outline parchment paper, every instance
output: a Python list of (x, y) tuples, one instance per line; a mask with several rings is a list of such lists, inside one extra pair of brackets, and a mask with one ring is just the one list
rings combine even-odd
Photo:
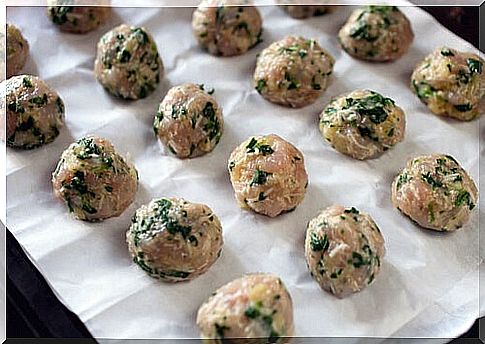
[[(8, 226), (64, 304), (79, 316), (96, 338), (197, 338), (196, 312), (201, 303), (218, 287), (248, 272), (264, 271), (278, 274), (287, 285), (294, 302), (295, 332), (296, 336), (452, 337), (464, 332), (479, 314), (478, 273), (480, 261), (477, 210), (467, 226), (453, 233), (440, 234), (418, 228), (391, 206), (389, 184), (408, 159), (419, 154), (441, 152), (454, 155), (478, 183), (480, 121), (466, 123), (434, 117), (409, 89), (409, 77), (416, 63), (442, 43), (461, 50), (476, 51), (473, 47), (449, 32), (423, 11), (410, 7), (402, 9), (410, 19), (416, 36), (409, 53), (395, 63), (373, 64), (352, 59), (338, 47), (336, 35), (352, 9), (342, 7), (332, 14), (300, 21), (292, 19), (277, 7), (262, 7), (265, 41), (243, 56), (228, 58), (212, 57), (198, 47), (191, 33), (191, 8), (115, 8), (110, 22), (86, 36), (60, 33), (47, 19), (43, 8), (8, 8), (8, 20), (21, 28), (30, 44), (31, 56), (24, 71), (40, 76), (59, 92), (66, 104), (66, 126), (55, 142), (33, 151), (7, 150)], [(135, 209), (158, 196), (176, 196), (207, 204), (215, 211), (223, 225), (225, 244), (221, 257), (206, 274), (188, 283), (168, 284), (150, 278), (130, 260), (125, 242), (125, 234)], [(380, 227), (386, 240), (387, 254), (375, 283), (358, 294), (340, 300), (321, 290), (308, 272), (304, 258), (304, 236), (307, 222), (323, 208), (335, 203), (354, 206), (371, 214)], [(73, 141), (90, 132), (110, 139), (118, 150), (135, 163), (140, 175), (140, 185), (135, 202), (119, 217), (95, 224), (78, 221), (70, 217), (64, 204), (55, 199), (51, 191), (50, 176), (61, 153)], [(303, 152), (310, 182), (304, 202), (293, 212), (272, 219), (239, 209), (234, 198), (226, 167), (228, 155), (238, 144), (251, 135), (276, 133), (293, 143)], [(323, 141), (317, 127), (319, 112), (332, 97), (358, 88), (370, 88), (394, 99), (407, 115), (406, 140), (377, 159), (361, 162), (339, 154)], [(257, 53), (274, 41), (288, 34), (298, 34), (315, 39), (336, 58), (336, 64), (330, 87), (314, 105), (301, 109), (286, 109), (263, 100), (252, 87), (251, 79)], [(220, 143), (212, 153), (203, 157), (183, 161), (162, 153), (152, 131), (152, 122), (158, 104), (170, 87), (185, 82), (197, 82), (216, 89), (215, 96), (224, 111), (225, 130)], [(122, 22), (145, 26), (154, 36), (166, 69), (162, 83), (150, 97), (134, 102), (120, 101), (107, 94), (95, 80), (92, 72), (96, 43), (103, 33)]]

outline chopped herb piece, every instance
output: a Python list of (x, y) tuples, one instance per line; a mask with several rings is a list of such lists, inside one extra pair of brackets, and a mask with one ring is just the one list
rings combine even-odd
[(346, 213), (359, 214), (359, 211), (354, 207), (353, 207), (349, 209), (345, 209), (344, 212)]
[(14, 102), (10, 102), (7, 107), (8, 109), (9, 110), (14, 112), (17, 113), (21, 114), (25, 112), (25, 109), (20, 105), (21, 104), (17, 101)]
[(433, 204), (431, 203), (429, 203), (427, 207), (428, 211), (428, 214), (429, 220), (431, 223), (435, 221), (435, 215), (433, 209)]
[(215, 323), (216, 332), (219, 338), (222, 339), (224, 338), (224, 334), (225, 330), (229, 330), (231, 328), (229, 327), (224, 325), (220, 325), (217, 323)]
[(396, 188), (399, 190), (401, 186), (405, 183), (409, 181), (408, 176), (406, 173), (402, 173), (401, 175), (400, 173), (398, 180), (396, 184)]
[(317, 233), (313, 232), (311, 232), (310, 237), (310, 244), (312, 251), (324, 251), (324, 252), (328, 249), (329, 245), (329, 241), (326, 233), (322, 239)]
[(18, 131), (27, 131), (33, 128), (35, 123), (34, 124), (34, 120), (30, 115), (27, 120), (21, 123), (17, 128)]
[(267, 179), (267, 177), (272, 175), (272, 173), (270, 173), (257, 169), (250, 184), (250, 186), (257, 185), (262, 185), (266, 183)]
[(138, 41), (142, 44), (146, 44), (149, 42), (149, 38), (147, 33), (141, 28), (136, 28), (131, 30), (131, 32), (135, 34)]
[(40, 107), (41, 106), (46, 105), (48, 101), (48, 97), (47, 94), (44, 93), (43, 96), (36, 96), (30, 99), (29, 98), (29, 103), (34, 104)]
[(244, 314), (249, 318), (254, 319), (261, 315), (261, 313), (258, 308), (251, 306), (250, 306), (245, 310)]
[(260, 142), (255, 138), (253, 137), (250, 141), (246, 147), (247, 154), (248, 153), (252, 153), (263, 154), (263, 156), (269, 155), (273, 153), (274, 151), (271, 147), (271, 146)]
[(127, 50), (123, 50), (121, 53), (120, 57), (119, 59), (121, 63), (125, 63), (129, 61), (131, 58), (131, 53)]
[(466, 104), (462, 104), (454, 105), (454, 108), (459, 111), (462, 112), (466, 112), (471, 111), (473, 107), (469, 104), (468, 103)]
[(453, 56), (455, 55), (451, 50), (447, 48), (443, 48), (441, 51), (441, 55), (446, 56)]
[(376, 36), (372, 36), (369, 31), (372, 27), (364, 21), (358, 21), (357, 26), (353, 27), (350, 31), (349, 36), (357, 40), (364, 40), (368, 42), (373, 42), (375, 41), (380, 37)]
[(438, 187), (442, 187), (443, 185), (441, 182), (433, 178), (433, 177), (430, 172), (425, 173), (427, 174), (422, 174), (421, 176), (424, 181), (425, 181), (433, 187), (433, 189)]
[(30, 81), (29, 77), (24, 77), (22, 82), (24, 87), (30, 88), (33, 87), (31, 80)]
[(355, 268), (359, 268), (362, 266), (366, 265), (370, 265), (370, 260), (366, 260), (361, 254), (355, 251), (353, 252), (352, 253), (352, 258), (351, 262)]
[(461, 190), (457, 196), (457, 197), (455, 201), (455, 206), (458, 206), (467, 205), (471, 211), (475, 206), (476, 205), (472, 202), (471, 197), (469, 192), (465, 190)]
[(481, 61), (474, 59), (470, 58), (467, 60), (467, 64), (469, 68), (471, 73), (476, 73), (481, 74), (482, 72), (482, 65), (483, 65)]
[(255, 88), (256, 89), (258, 93), (262, 93), (261, 92), (264, 87), (266, 87), (266, 81), (264, 79), (260, 79), (260, 81), (259, 79)]

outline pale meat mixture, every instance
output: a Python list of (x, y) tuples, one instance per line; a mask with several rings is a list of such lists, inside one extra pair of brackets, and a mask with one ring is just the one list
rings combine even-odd
[(262, 21), (258, 10), (255, 6), (250, 6), (251, 2), (247, 0), (203, 0), (193, 14), (192, 25), (194, 35), (200, 45), (213, 55), (229, 56), (240, 55), (246, 52), (255, 45), (261, 41), (262, 27)]
[(476, 207), (478, 199), (478, 191), (474, 182), (468, 174), (452, 156), (440, 154), (421, 156), (409, 160), (403, 170), (395, 179), (392, 185), (392, 201), (395, 207), (420, 226), (426, 228), (438, 231), (454, 231), (467, 223), (473, 211)]
[(323, 4), (329, 1), (313, 0), (277, 0), (277, 2), (281, 7), (284, 10), (292, 17), (296, 19), (303, 19), (308, 18), (314, 16), (319, 16), (333, 11), (336, 6), (324, 5)]
[(178, 282), (192, 279), (204, 273), (211, 267), (221, 254), (223, 244), (222, 227), (217, 217), (208, 206), (191, 202), (178, 198), (161, 198), (153, 200), (148, 204), (139, 208), (133, 218), (131, 226), (127, 234), (128, 247), (134, 262), (142, 269), (151, 276), (169, 282)]
[(111, 93), (116, 96), (121, 98), (134, 100), (144, 98), (153, 92), (159, 83), (164, 70), (155, 42), (149, 33), (143, 27), (135, 27), (122, 24), (103, 35), (97, 45), (97, 54), (94, 67), (95, 76), (100, 83)]
[(376, 157), (403, 140), (405, 133), (405, 116), (403, 110), (395, 104), (393, 100), (373, 91), (367, 90), (357, 90), (347, 94), (334, 98), (321, 113), (319, 125), (323, 138), (328, 142), (338, 151), (354, 158), (362, 160)]
[(0, 100), (1, 118), (6, 112), (6, 136), (1, 127), (2, 134), (2, 138), (6, 139), (7, 145), (17, 148), (26, 149), (32, 149), (53, 141), (59, 134), (61, 129), (64, 125), (64, 119), (65, 109), (64, 104), (57, 92), (47, 85), (44, 81), (37, 77), (29, 75), (18, 75), (10, 78), (4, 81), (0, 84)]
[(120, 215), (134, 200), (138, 185), (138, 175), (135, 167), (118, 154), (113, 146), (108, 140), (94, 136), (86, 136), (71, 144), (62, 154), (52, 177), (53, 188), (56, 196), (65, 202), (68, 209), (77, 219), (89, 221), (97, 221)]
[(268, 101), (282, 105), (297, 108), (306, 106), (314, 102), (323, 92), (327, 88), (329, 77), (333, 70), (334, 58), (328, 53), (313, 39), (307, 39), (295, 36), (288, 36), (283, 39), (273, 43), (261, 52), (257, 59), (257, 63), (253, 78), (255, 89)]
[(385, 254), (384, 239), (378, 227), (369, 214), (358, 210), (354, 207), (346, 208), (338, 205), (334, 205), (325, 209), (316, 217), (311, 220), (308, 225), (305, 242), (305, 255), (308, 267), (313, 278), (317, 281), (321, 288), (341, 298), (361, 290), (372, 283), (380, 271), (382, 260)]
[(474, 53), (461, 52), (457, 50), (445, 47), (439, 47), (416, 66), (411, 78), (411, 87), (413, 91), (425, 105), (426, 104), (430, 111), (439, 116), (446, 116), (465, 121), (471, 120), (480, 116), (484, 112), (485, 82), (485, 74), (483, 71), (483, 59)]
[(29, 54), (29, 44), (23, 36), (20, 30), (13, 24), (7, 23), (6, 36), (7, 36), (6, 43), (6, 72), (7, 78), (17, 74), (21, 71), (25, 64)]
[(212, 151), (219, 141), (222, 135), (224, 122), (223, 118), (222, 111), (215, 99), (211, 96), (213, 89), (204, 90), (204, 86), (187, 83), (171, 88), (161, 103), (155, 117), (153, 126), (155, 133), (160, 141), (174, 154), (180, 158), (188, 158), (200, 156)]
[(407, 52), (414, 38), (414, 34), (412, 30), (410, 22), (406, 16), (395, 6), (377, 6), (372, 5), (362, 7), (354, 11), (339, 32), (338, 38), (343, 49), (352, 56), (360, 59), (378, 62), (391, 61), (399, 58)]
[(47, 0), (47, 14), (51, 21), (62, 31), (74, 33), (86, 33), (95, 29), (106, 21), (110, 14), (110, 0), (98, 1), (95, 3), (99, 6), (85, 6), (88, 4), (93, 3), (92, 1), (80, 0)]
[(295, 209), (303, 200), (308, 183), (308, 178), (305, 168), (303, 155), (297, 148), (277, 135), (272, 134), (264, 136), (253, 136), (242, 143), (231, 153), (228, 164), (231, 182), (234, 190), (236, 199), (240, 207), (244, 209), (250, 209), (258, 213), (272, 217)]
[(264, 273), (254, 273), (232, 281), (218, 289), (199, 309), (197, 315), (197, 322), (203, 339), (212, 339), (209, 342), (240, 343), (285, 343), (289, 339), (284, 337), (292, 337), (294, 330), (292, 300), (281, 279), (273, 275)]

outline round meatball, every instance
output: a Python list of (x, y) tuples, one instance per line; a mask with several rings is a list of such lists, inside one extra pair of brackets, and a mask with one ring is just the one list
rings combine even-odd
[(466, 121), (471, 120), (479, 116), (484, 111), (483, 104), (485, 93), (485, 74), (483, 71), (483, 66), (484, 60), (475, 54), (462, 52), (446, 47), (440, 47), (418, 64), (413, 73), (411, 79), (411, 87), (413, 91), (428, 108), (436, 115), (452, 117), (456, 119)]
[(273, 43), (261, 52), (258, 58), (254, 76), (254, 84), (257, 91), (268, 101), (285, 106), (299, 108), (313, 103), (326, 89), (329, 77), (333, 70), (334, 58), (319, 46), (316, 40), (293, 36), (288, 36), (283, 39)]
[(57, 197), (64, 200), (69, 210), (77, 219), (89, 221), (96, 221), (118, 216), (133, 202), (138, 186), (138, 175), (134, 166), (123, 159), (108, 140), (93, 136), (86, 136), (71, 144), (63, 153), (52, 176), (52, 180), (54, 192)]
[(203, 85), (197, 85), (188, 83), (171, 88), (161, 103), (155, 118), (153, 127), (156, 135), (162, 143), (166, 145), (171, 152), (180, 158), (196, 157), (207, 153), (213, 150), (220, 140), (223, 130), (223, 118), (222, 111), (215, 99), (211, 96), (213, 89), (209, 90), (205, 93)]
[(285, 212), (294, 210), (303, 200), (308, 184), (308, 178), (305, 168), (303, 155), (297, 148), (277, 135), (272, 134), (264, 136), (253, 136), (242, 143), (231, 153), (228, 164), (231, 182), (235, 192), (236, 199), (240, 207), (244, 209), (250, 209), (258, 213), (273, 217)]
[(106, 21), (110, 13), (110, 1), (104, 1), (101, 6), (84, 6), (87, 1), (79, 0), (47, 0), (47, 13), (52, 22), (62, 31), (74, 33), (85, 33), (95, 29)]
[(104, 34), (97, 45), (97, 54), (94, 69), (97, 80), (110, 92), (114, 95), (121, 98), (134, 100), (144, 98), (154, 91), (159, 83), (164, 70), (163, 64), (159, 56), (156, 44), (150, 34), (143, 27), (133, 27), (123, 24)]
[(131, 226), (127, 233), (128, 246), (134, 262), (152, 277), (158, 278), (170, 282), (178, 282), (192, 279), (202, 274), (208, 270), (221, 254), (223, 243), (222, 228), (218, 218), (208, 206), (189, 202), (183, 199), (173, 198), (162, 198), (152, 200), (148, 205), (144, 205), (137, 210), (132, 220)]
[(1, 118), (6, 112), (6, 141), (9, 146), (17, 148), (30, 149), (38, 147), (44, 144), (52, 142), (59, 134), (60, 129), (64, 126), (64, 117), (65, 109), (64, 104), (58, 93), (47, 85), (44, 81), (37, 77), (29, 75), (18, 75), (3, 81), (0, 85), (1, 111)]
[(29, 45), (18, 28), (11, 24), (7, 23), (7, 27), (6, 34), (7, 38), (6, 43), (6, 74), (8, 78), (19, 73), (24, 66), (26, 62), (27, 58), (29, 54)]
[(410, 23), (406, 16), (396, 6), (377, 6), (371, 5), (362, 7), (354, 11), (339, 32), (338, 38), (342, 47), (346, 52), (354, 57), (365, 60), (379, 62), (389, 61), (398, 59), (407, 52), (414, 38)]
[(333, 205), (321, 211), (319, 215), (311, 220), (308, 224), (305, 242), (305, 255), (308, 267), (313, 278), (317, 281), (321, 288), (341, 298), (361, 290), (373, 282), (380, 270), (381, 262), (385, 254), (384, 239), (378, 227), (369, 214), (360, 211), (353, 207), (349, 208), (338, 205)]
[(281, 279), (273, 275), (264, 273), (256, 273), (247, 275), (232, 281), (218, 289), (198, 310), (197, 319), (197, 324), (200, 328), (201, 336), (205, 339), (222, 340), (228, 343), (285, 343), (289, 339), (281, 337), (292, 337), (294, 332), (292, 300)]
[(368, 90), (357, 90), (347, 94), (334, 98), (321, 113), (319, 125), (323, 138), (331, 144), (333, 148), (342, 153), (361, 160), (376, 157), (404, 139), (405, 131), (405, 114), (395, 103), (392, 99), (387, 98), (376, 92)]
[(259, 11), (253, 6), (247, 6), (251, 2), (247, 0), (203, 0), (193, 14), (192, 24), (193, 32), (199, 44), (211, 54), (215, 55), (228, 56), (240, 55), (244, 53), (261, 41), (262, 27), (262, 21)]
[(452, 231), (462, 227), (468, 220), (472, 211), (476, 206), (478, 198), (478, 190), (473, 180), (452, 156), (439, 154), (420, 156), (409, 160), (401, 173), (397, 175), (392, 185), (392, 201), (395, 207), (422, 227), (438, 231)]
[(303, 19), (308, 18), (314, 16), (319, 16), (331, 12), (335, 6), (321, 5), (310, 5), (313, 3), (322, 3), (322, 1), (294, 0), (277, 0), (277, 2), (281, 7), (284, 10), (292, 17), (296, 19)]

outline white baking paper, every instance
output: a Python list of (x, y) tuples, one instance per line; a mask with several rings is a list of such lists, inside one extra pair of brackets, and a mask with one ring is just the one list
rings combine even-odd
[[(109, 22), (94, 32), (84, 35), (60, 33), (47, 19), (43, 8), (8, 8), (8, 20), (21, 28), (29, 42), (31, 54), (25, 72), (39, 75), (60, 93), (66, 104), (66, 126), (55, 142), (33, 151), (7, 150), (8, 226), (64, 304), (79, 316), (96, 338), (198, 338), (195, 322), (197, 309), (216, 288), (248, 272), (271, 272), (281, 276), (294, 300), (295, 336), (360, 337), (454, 337), (465, 331), (479, 314), (478, 273), (480, 261), (477, 210), (467, 226), (453, 233), (437, 233), (419, 228), (393, 208), (390, 201), (390, 183), (408, 159), (419, 154), (441, 152), (454, 155), (478, 183), (480, 128), (478, 120), (465, 123), (433, 116), (409, 89), (410, 74), (416, 63), (438, 46), (444, 44), (460, 50), (476, 51), (473, 47), (442, 27), (428, 14), (412, 6), (402, 9), (410, 19), (416, 36), (409, 53), (394, 63), (367, 63), (351, 58), (339, 48), (336, 35), (352, 9), (344, 6), (331, 14), (304, 20), (294, 20), (275, 6), (260, 7), (264, 24), (263, 42), (243, 56), (225, 58), (210, 56), (198, 47), (191, 31), (191, 8), (116, 8)], [(131, 216), (139, 206), (158, 196), (175, 196), (210, 205), (223, 223), (225, 243), (222, 255), (207, 273), (188, 283), (167, 284), (149, 277), (131, 261), (124, 238)], [(321, 209), (335, 203), (353, 206), (370, 213), (381, 228), (386, 241), (387, 252), (380, 274), (372, 285), (359, 293), (341, 300), (321, 290), (308, 272), (304, 257), (305, 224)], [(64, 204), (53, 197), (50, 176), (62, 151), (77, 138), (90, 133), (106, 137), (137, 166), (141, 182), (135, 202), (119, 217), (99, 223), (86, 223), (71, 218)], [(250, 135), (276, 133), (291, 142), (303, 152), (310, 182), (304, 201), (295, 211), (272, 219), (239, 209), (234, 198), (226, 166), (231, 151)], [(406, 139), (377, 159), (361, 162), (339, 154), (321, 139), (317, 125), (319, 112), (332, 97), (359, 88), (370, 88), (394, 99), (407, 115)], [(296, 34), (315, 39), (336, 58), (336, 64), (330, 87), (316, 103), (302, 109), (289, 109), (266, 102), (253, 88), (251, 80), (257, 52), (288, 34)], [(170, 87), (184, 82), (202, 83), (216, 89), (215, 96), (224, 111), (225, 130), (220, 143), (211, 154), (189, 161), (162, 154), (152, 130), (152, 122), (158, 104)], [(145, 26), (154, 36), (166, 69), (166, 74), (157, 90), (146, 99), (130, 102), (114, 99), (97, 83), (92, 72), (96, 43), (104, 32), (123, 22)]]

